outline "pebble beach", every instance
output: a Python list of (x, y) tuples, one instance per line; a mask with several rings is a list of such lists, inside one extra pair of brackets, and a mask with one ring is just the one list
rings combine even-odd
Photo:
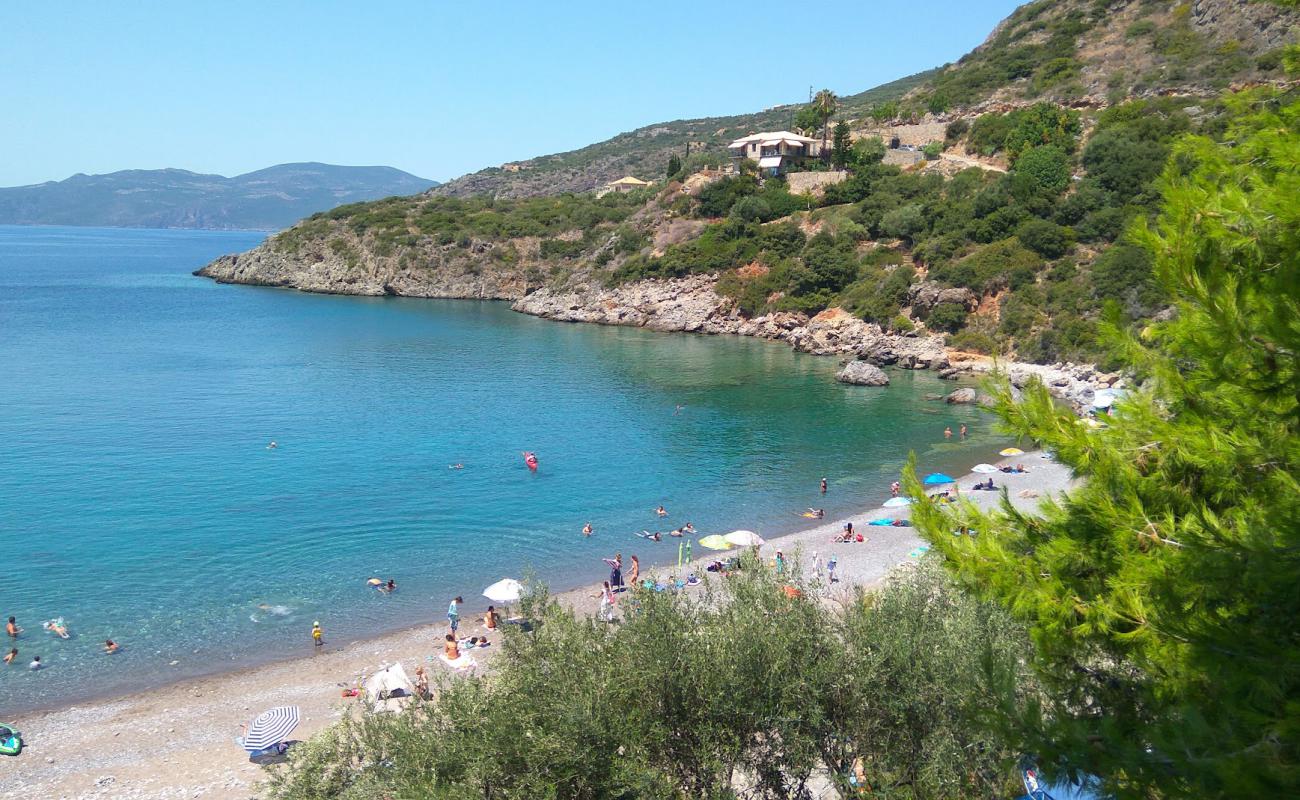
[[(174, 684), (145, 692), (29, 714), (9, 722), (23, 732), (27, 747), (20, 757), (5, 759), (0, 777), (0, 798), (254, 798), (266, 772), (249, 761), (235, 740), (242, 724), (268, 707), (298, 704), (303, 716), (294, 738), (306, 739), (358, 707), (359, 700), (342, 695), (362, 675), (400, 661), (410, 675), (423, 664), (433, 680), (452, 671), (436, 658), (447, 627), (440, 607), (429, 609), (433, 623), (366, 640), (333, 646), (326, 630), (325, 646), (315, 653), (305, 630), (300, 657), (267, 665)], [(869, 526), (870, 520), (898, 516), (899, 509), (874, 508), (768, 540), (761, 553), (770, 559), (778, 548), (810, 570), (813, 554), (838, 560), (834, 593), (876, 584), (901, 564), (913, 563), (923, 542), (912, 528)], [(993, 476), (1016, 507), (1033, 508), (1042, 498), (1069, 489), (1072, 479), (1067, 469), (1035, 452), (991, 464), (1022, 462), (1031, 470), (1027, 474)], [(582, 613), (595, 614), (598, 581), (605, 577), (593, 569), (593, 584), (559, 594), (557, 599)], [(471, 597), (462, 612), (461, 636), (484, 633), (480, 614), (487, 604)], [(962, 496), (985, 508), (999, 501), (1003, 493), (966, 491), (984, 475), (967, 474), (958, 480)], [(864, 542), (833, 543), (847, 520), (867, 538)], [(476, 673), (491, 669), (494, 647), (475, 650)], [(662, 543), (640, 542), (618, 546), (627, 555), (677, 541), (666, 538)], [(716, 555), (697, 547), (695, 571), (704, 576), (703, 563)], [(685, 574), (689, 569), (646, 568), (642, 575)]]

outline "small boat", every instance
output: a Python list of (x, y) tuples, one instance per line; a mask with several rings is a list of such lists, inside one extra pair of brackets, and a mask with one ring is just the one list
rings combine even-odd
[(11, 726), (6, 724), (0, 723), (0, 754), (5, 755), (16, 756), (20, 754), (23, 748), (23, 742), (21, 737), (21, 733)]

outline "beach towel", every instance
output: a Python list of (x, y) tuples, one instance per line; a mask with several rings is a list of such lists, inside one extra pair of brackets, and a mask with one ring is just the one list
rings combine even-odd
[(929, 551), (929, 545), (921, 545), (910, 551), (908, 555), (913, 558), (919, 558)]
[(463, 652), (460, 657), (456, 659), (450, 659), (445, 653), (440, 655), (441, 660), (450, 667), (457, 670), (463, 670), (472, 668), (476, 666), (476, 662), (473, 657)]
[(868, 522), (868, 525), (873, 526), (888, 526), (893, 524), (894, 520), (891, 518), (881, 518), (883, 519), (878, 519)]

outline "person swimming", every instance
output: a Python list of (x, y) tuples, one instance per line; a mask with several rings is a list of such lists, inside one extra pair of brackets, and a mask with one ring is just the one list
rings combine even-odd
[(278, 448), (277, 442), (273, 440), (267, 445), (266, 449), (270, 450)]
[(667, 517), (668, 513), (663, 505), (659, 505), (656, 510), (657, 516), (661, 517)]
[(66, 639), (70, 638), (67, 627), (63, 619), (61, 617), (43, 623), (43, 628), (53, 634), (61, 638)]
[(657, 531), (652, 533), (647, 530), (644, 530), (637, 535), (655, 542), (661, 541), (662, 533)]
[(463, 463), (457, 463), (448, 465), (448, 469), (459, 470), (464, 468)]
[(105, 641), (104, 648), (104, 652), (111, 655), (116, 653), (120, 650), (120, 646), (113, 640), (109, 639)]
[(594, 532), (593, 526), (590, 522), (586, 522), (582, 529), (582, 535), (590, 537)]
[(376, 585), (376, 589), (381, 593), (390, 594), (396, 590), (395, 580), (390, 578), (387, 582)]
[(3, 661), (5, 665), (11, 665), (18, 655), (18, 648), (13, 648), (4, 656)]

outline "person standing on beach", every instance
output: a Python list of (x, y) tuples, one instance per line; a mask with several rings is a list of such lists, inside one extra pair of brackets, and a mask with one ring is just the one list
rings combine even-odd
[(823, 476), (820, 481), (820, 493), (824, 495), (827, 493), (828, 487), (827, 479)]
[(621, 589), (623, 585), (621, 553), (617, 553), (611, 564), (611, 572), (609, 581), (609, 585), (617, 589)]
[(837, 557), (832, 554), (827, 564), (827, 570), (829, 578), (829, 583), (834, 584), (837, 580), (835, 576), (835, 572), (837, 565)]
[(637, 555), (633, 555), (630, 557), (631, 565), (629, 573), (628, 583), (634, 588), (636, 587), (639, 577), (639, 561)]
[(487, 630), (492, 631), (497, 630), (499, 623), (499, 617), (493, 605), (489, 605), (484, 618), (484, 625)]
[(459, 607), (463, 600), (461, 596), (456, 596), (449, 605), (447, 615), (449, 622), (451, 634), (455, 636), (458, 630), (460, 618)]
[(323, 646), (323, 631), (319, 621), (314, 621), (311, 633), (314, 647), (319, 648)]
[(819, 579), (823, 576), (823, 565), (821, 557), (817, 552), (814, 552), (812, 558), (814, 576)]
[(613, 622), (613, 615), (616, 599), (609, 580), (603, 583), (602, 590), (598, 596), (600, 600), (599, 617), (602, 621), (609, 623)]

